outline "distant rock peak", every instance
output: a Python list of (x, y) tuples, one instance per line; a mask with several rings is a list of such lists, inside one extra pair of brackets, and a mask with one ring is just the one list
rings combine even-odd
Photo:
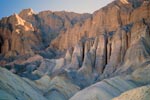
[(140, 7), (143, 3), (146, 3), (150, 1), (150, 0), (120, 0), (120, 2), (126, 5), (132, 5), (133, 9), (134, 8)]
[[(19, 14), (15, 14), (11, 16), (10, 17), (10, 23), (11, 23), (16, 26), (23, 26), (25, 31), (33, 30), (31, 31), (35, 30), (33, 29), (32, 24), (31, 24), (27, 22), (18, 15)], [(15, 31), (18, 33), (18, 30)], [(19, 28), (19, 30), (20, 30), (20, 29)]]
[(24, 20), (20, 17), (19, 16), (19, 15), (15, 13), (15, 14), (10, 17), (12, 20), (12, 22), (13, 20), (15, 24), (18, 25), (24, 25), (25, 20)]
[(23, 15), (30, 16), (36, 13), (30, 8), (26, 9), (23, 9), (19, 14), (19, 15)]
[(119, 0), (124, 4), (129, 4), (129, 1), (127, 0)]

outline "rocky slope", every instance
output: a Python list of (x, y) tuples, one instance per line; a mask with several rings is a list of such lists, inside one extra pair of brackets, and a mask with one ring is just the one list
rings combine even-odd
[(118, 77), (115, 77), (111, 79), (107, 79), (97, 83), (77, 93), (70, 99), (68, 100), (110, 100), (114, 97), (118, 96), (121, 93), (130, 89), (137, 87), (136, 84), (135, 84), (132, 82), (128, 80), (126, 80), (122, 78)]
[(15, 14), (9, 17), (2, 18), (0, 22), (0, 53), (5, 54), (7, 55), (5, 56), (14, 56), (19, 55), (32, 54), (36, 52), (34, 51), (44, 50), (44, 48), (48, 47), (48, 46), (53, 38), (54, 39), (61, 31), (64, 31), (72, 27), (78, 22), (82, 23), (83, 21), (91, 16), (90, 14), (79, 14), (71, 12), (66, 12), (64, 11), (60, 12), (44, 11), (37, 14), (36, 15), (32, 9), (23, 9), (19, 14)]
[(71, 12), (59, 11), (61, 12), (44, 11), (40, 12), (37, 14), (36, 15), (32, 9), (25, 9), (23, 10), (19, 13), (19, 16), (28, 22), (32, 23), (32, 24), (38, 32), (42, 38), (42, 42), (44, 42), (43, 45), (48, 46), (50, 44), (51, 40), (55, 38), (61, 31), (64, 31), (72, 27), (77, 23), (81, 23), (86, 19), (92, 16), (89, 14), (79, 14)]
[(0, 37), (1, 41), (0, 50), (2, 54), (6, 54), (6, 56), (16, 56), (18, 54), (24, 54), (33, 53), (31, 46), (37, 45), (39, 43), (40, 45), (40, 41), (34, 33), (34, 29), (31, 23), (29, 23), (24, 20), (16, 14), (13, 15), (7, 18), (3, 18), (0, 23)]
[[(148, 96), (149, 94), (149, 86), (148, 86), (144, 86), (148, 84), (149, 85), (150, 83), (149, 77), (150, 65), (146, 65), (143, 69), (143, 66), (142, 66), (136, 70), (131, 74), (126, 75), (121, 77), (119, 76), (108, 79), (105, 79), (80, 91), (75, 94), (70, 100), (104, 100), (138, 100), (149, 100)], [(118, 96), (120, 97), (116, 97), (116, 96)], [(115, 97), (117, 98), (113, 99)], [(143, 86), (145, 87), (140, 87)], [(139, 87), (141, 88), (136, 88)], [(129, 89), (129, 93), (128, 91)], [(128, 92), (125, 92), (126, 91)], [(124, 94), (121, 94), (122, 93)]]
[[(125, 26), (136, 22), (142, 19), (149, 20), (150, 13), (149, 12), (149, 0), (128, 0), (132, 2), (130, 2), (126, 3), (122, 2), (126, 0), (115, 0), (115, 1), (97, 11), (93, 13), (92, 17), (85, 21), (84, 23), (80, 24), (76, 24), (73, 28), (73, 29), (68, 30), (65, 32), (61, 33), (53, 43), (54, 46), (62, 50), (72, 46), (73, 45), (75, 45), (80, 39), (84, 37), (91, 38), (89, 37), (94, 37), (100, 34), (108, 33), (116, 31), (119, 27)], [(73, 37), (71, 38), (65, 38), (67, 37)], [(62, 41), (64, 42), (62, 45)], [(140, 15), (139, 13), (140, 11)]]
[(3, 100), (46, 100), (48, 99), (44, 98), (40, 92), (40, 91), (34, 89), (22, 79), (19, 77), (13, 74), (5, 69), (0, 68), (0, 99)]
[[(91, 14), (78, 14), (70, 12), (60, 12), (44, 11), (37, 14), (31, 9), (24, 9), (19, 14), (15, 14), (9, 17), (2, 18), (0, 21), (0, 65), (3, 67), (8, 69), (10, 71), (0, 68), (1, 73), (7, 73), (0, 76), (0, 91), (2, 94), (0, 98), (6, 98), (7, 95), (10, 98), (16, 99), (15, 95), (21, 98), (20, 99), (30, 98), (34, 100), (39, 100), (35, 98), (32, 98), (30, 94), (26, 97), (27, 92), (34, 92), (36, 96), (40, 93), (39, 98), (53, 100), (110, 100), (116, 97), (120, 99), (128, 100), (127, 96), (132, 97), (132, 91), (134, 96), (141, 94), (140, 98), (135, 98), (132, 100), (147, 100), (147, 92), (150, 82), (149, 78), (150, 66), (149, 68), (150, 60), (150, 0), (116, 0), (111, 3), (90, 15)], [(21, 83), (31, 89), (24, 90), (25, 95), (18, 92), (18, 91), (22, 91), (22, 88), (15, 88), (15, 82), (9, 78), (14, 76), (18, 86), (22, 86)], [(138, 92), (134, 92), (137, 90), (131, 90), (143, 86), (147, 86)], [(14, 87), (15, 92), (11, 91), (9, 86)], [(122, 93), (129, 90), (129, 93)], [(145, 91), (142, 95), (140, 91)], [(9, 83), (5, 85), (4, 83)], [(13, 75), (15, 74), (20, 76)]]
[(126, 92), (122, 94), (120, 94), (122, 95), (112, 100), (127, 100), (128, 97), (128, 100), (149, 100), (150, 96), (150, 87), (148, 86), (142, 86), (144, 87), (137, 88)]

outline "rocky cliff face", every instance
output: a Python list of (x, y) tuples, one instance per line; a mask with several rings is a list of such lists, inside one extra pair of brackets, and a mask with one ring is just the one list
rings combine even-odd
[(34, 29), (32, 25), (32, 24), (29, 23), (24, 20), (16, 14), (13, 15), (7, 18), (3, 18), (0, 22), (0, 37), (1, 41), (0, 50), (2, 54), (6, 54), (6, 56), (15, 56), (19, 54), (23, 55), (26, 54), (30, 53), (32, 54), (33, 52), (31, 47), (35, 45), (35, 46), (39, 43), (40, 45), (40, 40), (38, 38), (34, 33)]
[[(142, 1), (139, 6), (135, 7), (132, 5), (138, 5), (139, 2), (138, 1), (136, 2), (133, 0), (133, 4), (132, 2), (127, 3), (127, 4), (122, 1), (118, 0), (115, 1), (103, 8), (95, 12), (92, 16), (92, 18), (90, 18), (83, 23), (81, 24), (76, 24), (74, 28), (73, 26), (73, 29), (68, 30), (65, 32), (61, 33), (53, 43), (54, 46), (62, 50), (72, 46), (73, 45), (77, 44), (77, 43), (81, 38), (87, 36), (85, 37), (91, 38), (89, 37), (94, 37), (100, 34), (107, 32), (107, 33), (115, 31), (120, 27), (130, 24), (134, 23), (142, 19), (148, 20), (150, 15), (149, 10), (149, 1)], [(66, 37), (72, 37), (71, 39)], [(62, 41), (64, 42), (62, 45)], [(140, 15), (139, 13), (140, 11)]]
[[(98, 10), (91, 15), (89, 14), (78, 14), (70, 12), (60, 12), (44, 11), (37, 14), (31, 9), (25, 9), (18, 14), (15, 14), (9, 17), (3, 18), (0, 22), (0, 65), (15, 73), (11, 74), (3, 69), (0, 68), (1, 73), (3, 71), (15, 77), (14, 74), (24, 77), (25, 77), (23, 81), (22, 78), (16, 79), (26, 84), (28, 83), (30, 87), (34, 87), (29, 91), (38, 91), (44, 96), (40, 97), (45, 99), (62, 100), (109, 100), (118, 96), (120, 97), (113, 99), (115, 100), (119, 98), (128, 99), (124, 95), (128, 94), (128, 92), (119, 96), (120, 94), (131, 89), (145, 85), (143, 92), (148, 90), (144, 89), (149, 87), (150, 82), (148, 78), (149, 77), (150, 47), (150, 0), (115, 0), (115, 1)], [(8, 95), (6, 88), (1, 88), (3, 89), (2, 93)], [(14, 97), (14, 93), (10, 93), (9, 96)], [(133, 94), (140, 94), (135, 92), (137, 90), (133, 90)], [(147, 94), (145, 93), (140, 96), (147, 96)], [(11, 59), (11, 56), (15, 56), (15, 59)], [(6, 80), (8, 83), (12, 81), (13, 80)], [(1, 87), (6, 87), (3, 83)], [(7, 77), (7, 74), (2, 77)], [(21, 93), (16, 95), (22, 95)], [(17, 94), (18, 90), (16, 90)]]
[(1, 19), (0, 24), (0, 51), (2, 54), (6, 54), (7, 52), (7, 56), (11, 56), (22, 55), (31, 53), (35, 53), (36, 50), (40, 50), (46, 48), (47, 48), (51, 41), (53, 39), (62, 31), (64, 31), (74, 26), (77, 22), (81, 22), (81, 23), (86, 19), (92, 15), (88, 14), (78, 14), (71, 12), (64, 12), (66, 11), (60, 12), (44, 11), (37, 14), (36, 15), (32, 9), (23, 9), (19, 14), (15, 14), (9, 17), (8, 17)]
[(70, 28), (74, 26), (77, 22), (81, 23), (86, 19), (92, 16), (89, 14), (79, 14), (71, 12), (60, 11), (60, 12), (44, 11), (41, 12), (37, 14), (34, 13), (32, 9), (25, 9), (23, 10), (19, 13), (19, 16), (25, 20), (30, 23), (32, 23), (32, 25), (36, 28), (34, 29), (38, 29), (39, 33), (42, 38), (42, 42), (43, 41), (45, 46), (48, 46), (49, 45), (51, 40), (55, 38), (61, 31), (65, 31)]
[[(81, 67), (84, 66), (85, 63), (91, 66), (89, 67), (86, 64), (86, 69), (89, 68), (89, 71), (91, 67), (91, 69), (96, 70), (96, 73), (100, 74), (102, 73), (105, 75), (101, 77), (113, 76), (111, 75), (115, 73), (117, 74), (120, 73), (132, 72), (135, 68), (135, 66), (145, 62), (149, 53), (149, 18), (149, 5), (149, 1), (136, 1), (138, 2), (132, 1), (121, 1), (117, 0), (105, 7), (97, 11), (93, 14), (92, 18), (87, 19), (84, 23), (80, 24), (76, 24), (73, 28), (64, 33), (60, 33), (60, 34), (52, 43), (53, 46), (61, 50), (71, 47), (77, 44), (79, 46), (75, 46), (74, 49), (75, 52), (78, 51), (78, 53), (72, 54), (72, 62), (70, 63), (76, 63), (71, 66), (75, 66), (78, 62), (77, 68), (85, 69)], [(72, 38), (67, 38), (67, 37), (71, 37)], [(134, 59), (134, 61), (131, 60)], [(138, 13), (141, 12), (140, 14)], [(62, 43), (63, 40), (63, 45)]]

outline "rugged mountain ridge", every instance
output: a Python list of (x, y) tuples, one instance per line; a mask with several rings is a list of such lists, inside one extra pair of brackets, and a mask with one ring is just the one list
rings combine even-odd
[[(1, 54), (0, 65), (5, 68), (6, 68), (15, 74), (19, 75), (19, 79), (17, 79), (25, 84), (28, 83), (27, 87), (32, 87), (31, 91), (40, 92), (43, 96), (40, 98), (58, 100), (96, 100), (110, 100), (124, 92), (137, 87), (143, 86), (147, 87), (150, 83), (149, 78), (150, 44), (150, 4), (150, 0), (116, 0), (90, 15), (88, 14), (80, 14), (64, 12), (56, 12), (46, 11), (35, 14), (32, 9), (26, 9), (19, 13), (2, 19), (0, 22), (0, 42)], [(0, 67), (0, 71), (8, 73), (12, 76), (16, 77), (16, 75), (11, 74)], [(5, 94), (9, 89), (3, 89), (2, 93)], [(3, 82), (3, 77), (7, 77), (6, 73), (0, 80)], [(11, 97), (15, 97), (13, 93), (10, 93)], [(15, 83), (11, 80), (5, 80), (10, 82)], [(1, 88), (6, 86), (3, 83)], [(10, 58), (14, 55), (15, 59)], [(117, 98), (123, 98), (121, 96)], [(124, 84), (122, 88), (122, 84)]]
[[(11, 55), (9, 56), (17, 56), (17, 54), (20, 55), (36, 53), (34, 52), (37, 51), (47, 48), (51, 41), (53, 39), (58, 35), (60, 31), (64, 31), (68, 28), (69, 28), (73, 27), (75, 23), (85, 21), (83, 20), (91, 16), (90, 14), (79, 14), (71, 12), (66, 12), (64, 11), (60, 12), (44, 11), (37, 14), (36, 15), (32, 9), (23, 9), (19, 14), (15, 14), (9, 17), (2, 18), (0, 22), (0, 39), (1, 43), (0, 48), (1, 53), (4, 54), (11, 52), (14, 52), (9, 54)], [(18, 47), (14, 47), (15, 44)], [(22, 45), (25, 44), (26, 46)]]
[[(55, 12), (49, 11), (44, 11), (40, 12), (37, 14), (36, 15), (32, 9), (25, 9), (23, 10), (19, 13), (19, 16), (28, 22), (32, 23), (33, 26), (40, 31), (39, 34), (42, 33), (41, 35), (43, 38), (42, 40), (44, 41), (44, 45), (47, 45), (48, 46), (52, 39), (53, 39), (62, 31), (64, 31), (72, 27), (77, 23), (81, 23), (86, 19), (92, 16), (89, 14), (79, 14), (71, 12), (62, 11), (58, 12), (60, 11)], [(31, 14), (28, 14), (29, 13)]]
[[(77, 44), (77, 43), (81, 38), (86, 36), (87, 38), (94, 37), (100, 34), (109, 33), (115, 31), (120, 27), (122, 27), (126, 25), (134, 23), (142, 19), (149, 20), (150, 13), (149, 12), (149, 1), (145, 1), (143, 0), (138, 7), (134, 8), (133, 4), (134, 5), (138, 4), (138, 0), (134, 3), (127, 3), (129, 4), (124, 3), (119, 0), (115, 0), (115, 1), (97, 11), (93, 13), (92, 18), (86, 20), (84, 23), (75, 25), (73, 29), (68, 30), (65, 32), (59, 35), (54, 43), (52, 43), (54, 46), (60, 49), (65, 49), (74, 45)], [(72, 41), (65, 37), (71, 37)], [(64, 44), (60, 43), (64, 40)], [(139, 13), (140, 11), (140, 15)]]
[[(126, 66), (127, 62), (127, 66), (135, 66), (132, 60), (130, 65), (129, 64), (128, 60), (129, 61), (136, 58), (140, 58), (144, 61), (149, 54), (149, 42), (148, 44), (149, 38), (148, 39), (149, 31), (149, 6), (149, 1), (138, 1), (136, 2), (130, 1), (127, 3), (121, 2), (123, 1), (116, 0), (107, 6), (99, 10), (94, 13), (91, 19), (87, 19), (84, 23), (80, 25), (76, 25), (71, 29), (65, 32), (66, 33), (61, 33), (53, 42), (52, 40), (52, 45), (57, 48), (59, 49), (63, 49), (71, 47), (77, 44), (78, 45), (74, 47), (74, 50), (72, 54), (72, 62), (77, 64), (78, 62), (78, 65), (71, 65), (74, 66), (78, 66), (73, 68), (85, 69), (81, 67), (84, 66), (85, 60), (90, 66), (89, 71), (91, 69), (90, 68), (94, 68), (99, 73), (103, 73), (103, 72), (108, 74), (113, 73), (117, 70), (119, 71), (115, 73), (121, 73), (128, 70), (132, 71), (135, 68), (133, 67), (130, 70), (130, 67), (123, 69), (123, 67), (117, 69), (117, 66)], [(137, 52), (139, 52), (139, 54), (132, 55), (136, 52), (135, 48), (137, 48)], [(138, 60), (134, 63), (141, 63), (141, 60), (136, 59)], [(139, 55), (141, 51), (143, 54)], [(130, 57), (134, 57), (132, 58), (129, 60)], [(141, 12), (140, 14), (138, 13)], [(94, 23), (96, 24), (91, 24)], [(62, 43), (63, 40), (63, 45)], [(86, 67), (87, 69), (87, 64)]]

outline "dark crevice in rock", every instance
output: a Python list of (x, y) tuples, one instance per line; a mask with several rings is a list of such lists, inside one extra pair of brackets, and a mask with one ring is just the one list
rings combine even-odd
[(130, 32), (133, 25), (133, 23), (131, 24), (127, 24), (129, 25), (122, 26), (122, 28), (126, 33)]
[(85, 45), (83, 43), (83, 46), (82, 51), (83, 49), (82, 58), (82, 63), (84, 61), (85, 53)]
[(149, 38), (150, 36), (150, 23), (147, 27), (147, 31)]
[(12, 24), (8, 24), (8, 27), (11, 32), (13, 32), (13, 28)]
[(141, 6), (142, 4), (142, 0), (129, 0), (129, 1), (132, 5), (133, 8), (137, 8)]
[(4, 41), (2, 37), (0, 35), (0, 53), (2, 53), (2, 47), (4, 43)]
[(127, 45), (126, 50), (129, 46), (129, 38), (127, 34), (126, 37), (126, 43)]
[(109, 45), (109, 49), (108, 47), (109, 51), (109, 55), (108, 53), (109, 56), (108, 57), (109, 61), (111, 56), (112, 50), (112, 44), (111, 43), (107, 45)]
[(109, 37), (105, 36), (106, 40), (105, 41), (105, 49), (106, 47), (105, 54), (105, 65), (103, 66), (102, 73), (104, 72), (105, 68), (108, 63), (108, 55), (107, 57), (108, 53), (108, 47), (107, 49), (108, 42), (108, 38)]
[(13, 31), (13, 27), (12, 24), (8, 23), (7, 24), (1, 23), (0, 22), (0, 27), (3, 29), (7, 29), (11, 31), (12, 32)]
[[(107, 47), (108, 43), (108, 38), (109, 37), (105, 36), (106, 40), (105, 38), (106, 42), (105, 40), (105, 49), (106, 47), (105, 54), (105, 66), (108, 64), (108, 58), (107, 54), (108, 56), (108, 51)], [(103, 72), (105, 68), (105, 67), (104, 67)]]
[(8, 40), (8, 47), (9, 45), (8, 50), (11, 51), (11, 40)]

